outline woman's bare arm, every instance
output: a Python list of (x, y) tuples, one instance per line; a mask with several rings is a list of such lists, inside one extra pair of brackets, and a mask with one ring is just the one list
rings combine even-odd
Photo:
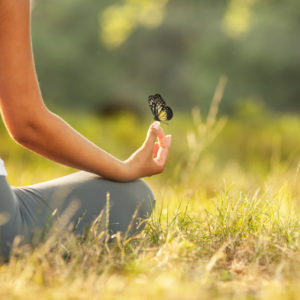
[[(59, 117), (48, 110), (44, 104), (37, 79), (32, 51), (30, 31), (30, 0), (0, 0), (0, 105), (3, 119), (12, 137), (20, 144), (50, 159), (75, 168), (88, 171), (113, 180), (126, 181), (163, 172), (167, 159), (171, 140), (171, 136), (165, 136), (160, 126), (154, 123), (150, 126), (146, 140), (143, 146), (126, 161), (120, 161), (91, 142), (78, 133)], [(154, 143), (157, 136), (159, 143)]]

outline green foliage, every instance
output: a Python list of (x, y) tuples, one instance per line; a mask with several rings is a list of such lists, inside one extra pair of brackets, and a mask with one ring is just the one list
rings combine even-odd
[(143, 26), (149, 28), (155, 28), (161, 25), (163, 21), (165, 7), (169, 0), (126, 0), (123, 4), (119, 5), (113, 4), (103, 11), (100, 16), (100, 23), (101, 31), (100, 38), (107, 47), (113, 49), (121, 46), (129, 37), (133, 30), (140, 26)]
[[(84, 3), (78, 0), (68, 1), (53, 0), (48, 2), (36, 1), (33, 13), (33, 39), (39, 78), (46, 101), (69, 107), (90, 110), (112, 102), (134, 104), (144, 113), (147, 109), (145, 103), (148, 95), (157, 92), (161, 93), (174, 108), (186, 111), (196, 104), (208, 110), (212, 92), (221, 74), (228, 76), (228, 83), (221, 110), (232, 111), (236, 104), (250, 98), (266, 103), (271, 110), (299, 110), (299, 71), (300, 58), (299, 53), (300, 37), (298, 33), (300, 5), (297, 0), (282, 1), (232, 0), (215, 2), (203, 0), (187, 0), (155, 1), (149, 0), (103, 1), (91, 0)], [(107, 42), (115, 48), (106, 48)]]

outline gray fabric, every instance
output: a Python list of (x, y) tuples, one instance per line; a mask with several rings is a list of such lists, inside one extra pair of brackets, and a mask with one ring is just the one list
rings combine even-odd
[[(111, 233), (119, 232), (132, 234), (142, 227), (137, 227), (137, 220), (148, 218), (151, 214), (154, 204), (154, 197), (152, 192), (148, 185), (142, 180), (138, 180), (126, 183), (115, 182), (103, 179), (95, 175), (85, 172), (79, 172), (58, 179), (30, 186), (14, 188), (10, 186), (4, 176), (0, 176), (0, 256), (8, 258), (14, 238), (18, 235), (21, 235), (25, 241), (31, 243), (35, 237), (42, 238), (47, 230), (52, 229), (54, 224), (62, 229), (72, 226), (72, 230), (76, 233), (80, 234), (85, 232), (99, 215), (104, 210), (102, 222), (109, 224), (108, 230)], [(109, 222), (105, 217), (109, 211)], [(109, 203), (109, 210), (106, 209), (106, 203)]]

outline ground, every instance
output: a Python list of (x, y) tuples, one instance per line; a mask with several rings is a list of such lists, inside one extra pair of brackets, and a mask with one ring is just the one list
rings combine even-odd
[[(53, 234), (44, 244), (34, 250), (16, 247), (9, 263), (0, 265), (0, 299), (229, 299), (298, 299), (300, 274), (299, 225), (300, 186), (299, 181), (300, 145), (300, 119), (291, 115), (273, 115), (265, 111), (248, 108), (228, 117), (216, 118), (216, 111), (211, 113), (209, 119), (201, 119), (197, 108), (189, 115), (176, 115), (168, 125), (163, 124), (165, 131), (173, 135), (173, 147), (165, 174), (145, 179), (153, 188), (157, 201), (155, 211), (144, 230), (134, 237), (123, 239), (117, 233), (109, 242), (105, 232), (100, 234), (92, 230), (87, 240), (83, 241), (69, 233), (62, 239)], [(63, 115), (77, 129), (105, 149), (124, 159), (140, 145), (149, 123), (130, 115), (124, 115), (100, 121), (95, 117), (75, 114)], [(9, 173), (9, 181), (14, 185), (23, 185), (45, 180), (66, 174), (73, 171), (30, 153), (11, 141), (5, 130), (0, 127), (1, 153)]]

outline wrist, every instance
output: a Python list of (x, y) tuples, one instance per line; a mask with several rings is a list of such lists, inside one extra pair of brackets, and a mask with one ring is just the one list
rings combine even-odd
[(111, 168), (110, 172), (105, 172), (101, 174), (99, 173), (100, 176), (106, 178), (110, 180), (121, 182), (128, 182), (137, 179), (138, 177), (136, 171), (135, 173), (131, 163), (129, 159), (124, 161), (118, 160), (115, 165), (114, 168)]
[(124, 181), (131, 181), (137, 179), (141, 177), (140, 172), (138, 172), (138, 168), (135, 166), (133, 161), (132, 161), (130, 157), (128, 160), (122, 161), (122, 176), (124, 179)]

